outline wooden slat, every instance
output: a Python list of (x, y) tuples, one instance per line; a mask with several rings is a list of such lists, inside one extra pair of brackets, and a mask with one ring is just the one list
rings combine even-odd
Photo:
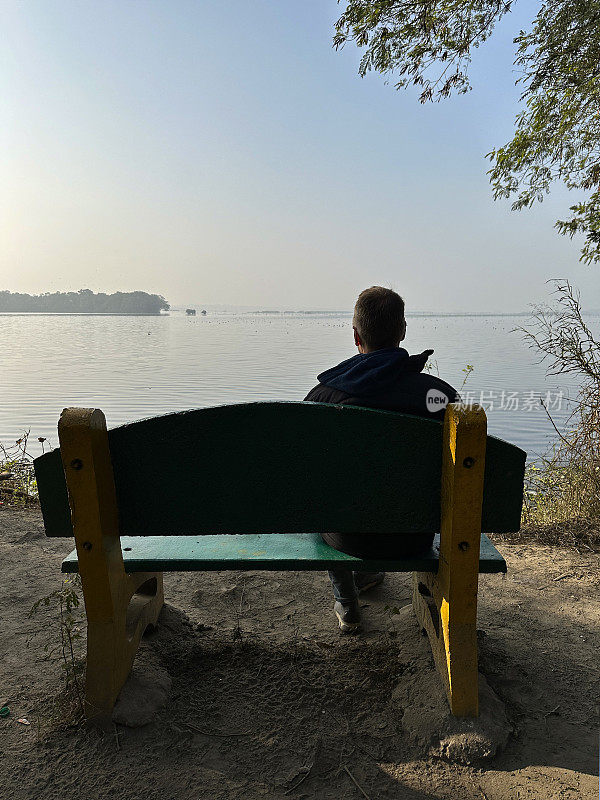
[[(120, 532), (125, 535), (197, 535), (227, 533), (300, 533), (304, 532), (409, 533), (440, 531), (441, 423), (417, 417), (357, 407), (278, 402), (232, 405), (155, 417), (108, 431), (119, 509)], [(488, 436), (482, 528), (487, 533), (519, 530), (522, 499), (525, 452), (512, 445)], [(47, 535), (72, 536), (60, 454), (55, 450), (34, 461)]]
[[(121, 537), (121, 545), (126, 573), (147, 572), (239, 570), (326, 570), (345, 565), (354, 570), (402, 572), (421, 571), (435, 572), (438, 568), (439, 556), (439, 535), (435, 538), (432, 548), (421, 556), (392, 561), (378, 559), (360, 559), (338, 551), (323, 542), (319, 534), (299, 534), (233, 535), (201, 536)], [(506, 562), (486, 535), (482, 533), (479, 566), (480, 573), (506, 573)], [(75, 549), (63, 562), (62, 572), (78, 572), (77, 553)]]

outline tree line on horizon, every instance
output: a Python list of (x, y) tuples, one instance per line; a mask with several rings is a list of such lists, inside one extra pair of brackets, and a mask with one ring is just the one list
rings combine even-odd
[(169, 310), (170, 305), (163, 296), (142, 291), (106, 293), (95, 293), (88, 289), (82, 289), (76, 292), (58, 292), (35, 295), (0, 290), (0, 312), (92, 313), (141, 314), (156, 314)]

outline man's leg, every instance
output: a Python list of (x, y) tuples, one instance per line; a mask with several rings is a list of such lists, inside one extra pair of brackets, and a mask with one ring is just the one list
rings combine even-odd
[(360, 612), (358, 604), (358, 594), (354, 579), (354, 575), (351, 570), (343, 568), (339, 568), (334, 570), (329, 571), (329, 577), (331, 581), (335, 598), (334, 611), (338, 620), (339, 626), (342, 632), (356, 632), (360, 627)]
[(384, 580), (385, 576), (385, 572), (366, 572), (354, 571), (354, 580), (357, 591), (360, 594), (370, 590), (381, 584)]
[(355, 584), (353, 571), (345, 568), (338, 568), (328, 572), (331, 581), (335, 600), (340, 602), (344, 605), (349, 605), (357, 601), (358, 595)]

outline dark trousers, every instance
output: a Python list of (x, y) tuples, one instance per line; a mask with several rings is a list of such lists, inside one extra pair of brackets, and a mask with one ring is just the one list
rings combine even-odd
[(344, 605), (349, 605), (355, 602), (358, 597), (358, 592), (355, 584), (353, 571), (343, 568), (338, 568), (328, 572), (329, 577), (333, 588), (334, 598)]
[[(434, 533), (430, 534), (418, 534), (403, 536), (399, 534), (372, 535), (368, 536), (340, 534), (323, 534), (322, 537), (325, 542), (336, 549), (363, 558), (373, 557), (377, 553), (377, 558), (384, 558), (397, 559), (421, 553), (430, 548), (434, 537)], [(335, 599), (345, 605), (351, 604), (357, 601), (358, 593), (353, 577), (361, 572), (355, 572), (345, 567), (338, 567), (328, 572), (332, 585)]]

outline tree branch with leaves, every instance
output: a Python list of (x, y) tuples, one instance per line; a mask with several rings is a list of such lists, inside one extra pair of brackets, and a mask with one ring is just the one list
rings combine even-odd
[[(489, 173), (494, 197), (512, 199), (512, 210), (520, 210), (542, 201), (554, 182), (561, 182), (569, 189), (580, 193), (579, 199), (570, 208), (570, 216), (555, 223), (558, 233), (572, 237), (579, 233), (585, 237), (580, 259), (588, 263), (600, 261), (600, 0), (550, 0), (541, 4), (529, 32), (521, 31), (514, 41), (523, 108), (516, 117), (513, 139), (487, 154), (492, 163)], [(362, 77), (372, 70), (387, 77), (396, 76), (395, 88), (419, 87), (421, 103), (471, 91), (469, 68), (473, 51), (491, 36), (498, 21), (511, 10), (512, 0), (347, 0), (335, 27), (334, 46), (339, 49), (351, 41), (364, 50), (358, 70)]]

